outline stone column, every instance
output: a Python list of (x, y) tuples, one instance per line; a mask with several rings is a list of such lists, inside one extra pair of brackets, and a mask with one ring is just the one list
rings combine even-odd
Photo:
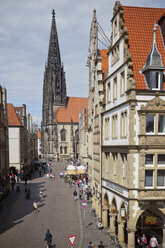
[(135, 248), (135, 234), (136, 230), (128, 230), (128, 244), (127, 248)]
[(107, 219), (107, 209), (103, 209), (102, 212), (102, 223), (104, 227), (107, 227), (108, 224)]
[(125, 220), (121, 220), (119, 221), (118, 222), (118, 238), (119, 242), (121, 245), (122, 247), (124, 243), (124, 228)]
[(115, 220), (116, 214), (111, 214), (110, 217), (110, 235), (115, 236)]
[(163, 244), (162, 248), (165, 248), (165, 226), (163, 226), (163, 235), (162, 246)]

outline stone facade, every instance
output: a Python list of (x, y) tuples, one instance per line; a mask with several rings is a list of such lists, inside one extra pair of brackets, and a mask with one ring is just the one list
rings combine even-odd
[(0, 87), (0, 199), (2, 199), (4, 193), (5, 195), (9, 190), (9, 154), (8, 135), (8, 126), (7, 107), (7, 94), (6, 89), (1, 87), (1, 84)]
[[(105, 109), (102, 113), (102, 139), (103, 141), (101, 149), (102, 153), (102, 219), (104, 226), (109, 226), (111, 235), (117, 235), (122, 246), (127, 242), (127, 247), (131, 248), (135, 247), (136, 239), (136, 235), (145, 233), (148, 239), (155, 234), (161, 247), (165, 247), (165, 233), (164, 229), (165, 219), (165, 205), (163, 201), (165, 183), (165, 156), (164, 151), (165, 147), (164, 138), (165, 132), (163, 119), (165, 115), (165, 95), (162, 74), (164, 68), (161, 60), (165, 54), (163, 49), (160, 57), (159, 50), (163, 41), (156, 43), (156, 31), (153, 27), (156, 20), (155, 11), (160, 18), (164, 10), (150, 8), (150, 22), (152, 22), (152, 28), (146, 25), (144, 29), (149, 33), (154, 45), (141, 35), (141, 41), (137, 41), (133, 39), (131, 24), (136, 27), (137, 33), (140, 32), (140, 27), (136, 26), (136, 19), (140, 19), (144, 21), (141, 15), (146, 15), (146, 9), (122, 6), (118, 0), (115, 4), (112, 20), (112, 41), (109, 49), (108, 64), (108, 74), (105, 82), (106, 98), (106, 102)], [(139, 45), (147, 47), (148, 52), (139, 50), (138, 42), (147, 42)], [(154, 218), (155, 225), (146, 221), (150, 217)], [(142, 66), (138, 69), (139, 63)], [(153, 75), (160, 75), (157, 78)], [(159, 38), (160, 34), (157, 30)]]
[(8, 107), (8, 116), (9, 138), (9, 162), (10, 170), (16, 170), (21, 173), (22, 177), (26, 176), (31, 170), (31, 166), (32, 160), (38, 158), (37, 143), (37, 129), (36, 125), (32, 122), (32, 117), (30, 114), (26, 115), (26, 105), (22, 103), (22, 106), (18, 107), (14, 107), (13, 104), (8, 104), (7, 109)]
[(79, 161), (81, 164), (85, 164), (88, 163), (88, 131), (87, 129), (88, 121), (87, 117), (88, 113), (87, 109), (83, 108), (83, 110), (81, 114), (80, 112), (79, 119)]

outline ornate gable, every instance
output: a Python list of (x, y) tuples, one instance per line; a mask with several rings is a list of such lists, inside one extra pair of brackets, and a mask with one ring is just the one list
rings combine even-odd
[(165, 101), (163, 100), (158, 96), (156, 96), (156, 97), (149, 101), (148, 102), (145, 106), (143, 104), (141, 107), (141, 111), (146, 112), (151, 111), (155, 111), (153, 112), (158, 111), (165, 112)]

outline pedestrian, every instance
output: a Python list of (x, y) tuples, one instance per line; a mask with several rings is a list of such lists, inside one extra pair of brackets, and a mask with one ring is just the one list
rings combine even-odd
[(39, 193), (40, 201), (44, 200), (43, 199), (43, 192), (41, 190)]
[(88, 245), (88, 248), (92, 248), (92, 242), (90, 241)]
[(82, 191), (81, 190), (79, 191), (79, 195), (80, 201), (82, 196)]
[(150, 240), (150, 244), (151, 248), (155, 248), (158, 247), (158, 242), (154, 234)]
[(39, 175), (41, 178), (41, 167), (39, 167)]
[(36, 202), (33, 203), (33, 208), (34, 212), (38, 212), (38, 207)]
[(93, 242), (92, 244), (92, 248), (95, 248), (95, 244)]
[(52, 242), (52, 235), (49, 230), (50, 229), (48, 229), (45, 235), (45, 239), (43, 240), (47, 241), (48, 248), (51, 244)]
[(25, 185), (27, 185), (27, 177), (25, 177)]
[(77, 200), (77, 193), (76, 188), (73, 193), (75, 200)]
[(147, 239), (144, 233), (141, 238), (141, 247), (144, 248), (145, 248), (145, 247), (147, 244)]
[(104, 244), (103, 246), (103, 241), (100, 241), (100, 245), (99, 243), (98, 248), (105, 248)]

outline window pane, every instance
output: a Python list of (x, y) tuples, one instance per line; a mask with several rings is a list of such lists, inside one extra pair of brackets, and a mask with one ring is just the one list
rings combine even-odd
[(165, 171), (163, 170), (158, 170), (157, 179), (157, 186), (165, 186), (164, 180), (165, 178), (164, 174), (165, 176)]
[(154, 133), (154, 115), (146, 115), (146, 132), (149, 133)]
[(146, 154), (145, 160), (145, 164), (153, 164), (153, 154)]
[(165, 115), (163, 114), (161, 115), (159, 115), (159, 121), (158, 132), (163, 132), (164, 134), (165, 130)]
[(153, 170), (146, 170), (145, 173), (145, 186), (153, 186)]
[(158, 164), (165, 164), (165, 154), (158, 154)]

